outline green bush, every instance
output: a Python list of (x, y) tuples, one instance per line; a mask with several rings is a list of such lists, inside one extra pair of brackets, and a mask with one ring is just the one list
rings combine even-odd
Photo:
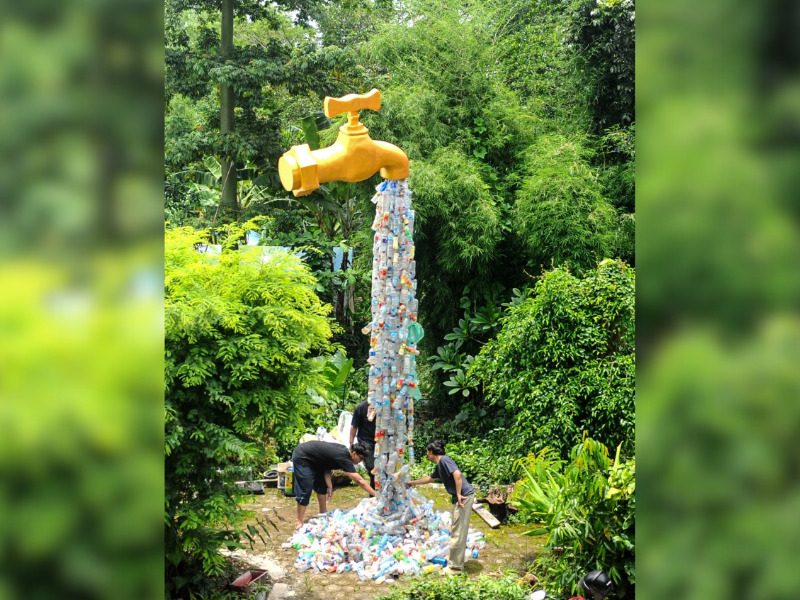
[(272, 253), (262, 265), (260, 248), (237, 250), (244, 231), (252, 225), (226, 227), (223, 253), (215, 255), (195, 251), (195, 244), (206, 241), (208, 234), (188, 228), (168, 229), (165, 234), (165, 535), (167, 596), (194, 594), (205, 577), (223, 574), (225, 559), (218, 553), (219, 547), (241, 548), (241, 538), (258, 535), (254, 527), (242, 528), (241, 491), (233, 483), (248, 476), (266, 456), (267, 436), (279, 442), (293, 436), (310, 410), (307, 388), (324, 389), (321, 369), (323, 361), (313, 355), (330, 349), (331, 326), (327, 317), (330, 307), (321, 303), (314, 291), (314, 277), (298, 258), (282, 251)]
[(437, 577), (423, 578), (413, 583), (409, 588), (393, 590), (390, 594), (380, 597), (380, 600), (525, 600), (531, 592), (529, 586), (520, 584), (517, 578), (512, 575), (507, 575), (498, 579), (494, 579), (483, 576), (473, 580), (460, 577)]
[(482, 383), (486, 401), (504, 407), (513, 417), (513, 424), (505, 434), (514, 447), (536, 451), (546, 446), (554, 447), (565, 458), (569, 448), (581, 440), (584, 433), (613, 447), (622, 444), (623, 454), (633, 454), (634, 428), (634, 366), (634, 270), (619, 261), (607, 259), (580, 279), (561, 267), (545, 274), (535, 285), (533, 296), (510, 308), (500, 334), (485, 345), (472, 364), (471, 370)]
[(484, 485), (505, 484), (513, 482), (521, 473), (515, 463), (514, 454), (509, 452), (510, 443), (504, 431), (494, 431), (488, 438), (468, 440), (454, 444), (447, 444), (446, 452), (459, 466), (461, 470), (470, 482), (477, 485)]
[(578, 591), (576, 586), (581, 576), (591, 570), (602, 569), (613, 579), (617, 598), (632, 598), (635, 579), (635, 460), (620, 461), (619, 448), (613, 464), (609, 459), (608, 450), (604, 445), (587, 438), (572, 449), (570, 462), (565, 465), (551, 450), (545, 450), (522, 461), (525, 477), (517, 484), (511, 500), (519, 509), (519, 520), (542, 523), (541, 527), (528, 531), (526, 535), (548, 534), (545, 553), (535, 560), (535, 571), (547, 589), (558, 594)]

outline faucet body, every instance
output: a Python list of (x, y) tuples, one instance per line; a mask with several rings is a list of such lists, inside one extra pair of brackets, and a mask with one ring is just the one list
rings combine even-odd
[(307, 144), (294, 146), (280, 158), (278, 165), (280, 178), (283, 186), (297, 197), (307, 195), (319, 188), (320, 184), (335, 180), (349, 182), (363, 181), (379, 171), (381, 176), (388, 179), (406, 179), (409, 173), (408, 159), (404, 152), (394, 145), (386, 142), (373, 140), (369, 137), (368, 130), (359, 120), (358, 109), (367, 108), (378, 111), (380, 107), (380, 92), (374, 88), (369, 94), (363, 95), (352, 94), (339, 99), (325, 98), (325, 113), (328, 118), (348, 111), (348, 123), (340, 127), (336, 142), (328, 147), (312, 151)]

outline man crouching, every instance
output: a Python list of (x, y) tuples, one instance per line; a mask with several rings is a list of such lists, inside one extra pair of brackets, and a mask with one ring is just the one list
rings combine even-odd
[(312, 491), (317, 493), (320, 514), (327, 512), (327, 501), (332, 498), (333, 490), (331, 475), (334, 469), (343, 470), (348, 477), (371, 495), (375, 497), (376, 491), (356, 471), (355, 465), (362, 461), (368, 452), (361, 443), (353, 444), (349, 450), (341, 444), (321, 441), (310, 441), (298, 445), (292, 453), (292, 459), (294, 470), (294, 485), (297, 510), (296, 529), (302, 527), (306, 508), (309, 503)]

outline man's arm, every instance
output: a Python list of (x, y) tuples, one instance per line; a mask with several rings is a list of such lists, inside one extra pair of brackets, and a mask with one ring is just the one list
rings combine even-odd
[(355, 435), (356, 437), (357, 428), (355, 425), (351, 424), (350, 433), (350, 439), (349, 444), (351, 447), (354, 443)]
[(332, 471), (326, 470), (324, 473), (324, 477), (328, 491), (327, 495), (330, 500), (333, 494)]
[(455, 470), (452, 474), (455, 480), (456, 492), (459, 507), (463, 507), (463, 503), (465, 498), (461, 493), (462, 487), (462, 476), (460, 470)]
[(407, 482), (406, 486), (414, 486), (426, 484), (436, 481), (429, 475), (422, 478), (415, 480)]
[(373, 496), (377, 496), (377, 492), (370, 486), (368, 482), (361, 477), (358, 473), (354, 473), (346, 472), (346, 474), (351, 480), (359, 485), (363, 489)]

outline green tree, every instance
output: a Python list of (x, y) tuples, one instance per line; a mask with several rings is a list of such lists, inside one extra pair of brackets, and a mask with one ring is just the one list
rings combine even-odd
[(514, 190), (520, 181), (516, 173), (526, 148), (533, 140), (533, 123), (502, 79), (495, 50), (495, 37), (502, 34), (495, 7), (471, 4), (468, 8), (441, 0), (420, 0), (404, 4), (405, 13), (396, 20), (383, 23), (364, 49), (374, 76), (373, 83), (384, 91), (382, 112), (363, 117), (374, 137), (395, 143), (407, 153), (411, 162), (410, 182), (417, 214), (415, 236), (421, 304), (420, 317), (426, 329), (425, 347), (433, 350), (456, 325), (458, 317), (452, 307), (458, 305), (462, 291), (469, 286), (473, 301), (482, 301), (482, 292), (498, 281), (504, 287), (522, 286), (524, 275), (517, 259), (520, 255), (507, 233)]
[(335, 46), (341, 48), (354, 47), (367, 41), (375, 33), (378, 22), (382, 19), (389, 18), (392, 14), (392, 2), (388, 0), (341, 0), (337, 2), (319, 3), (312, 8), (313, 18), (317, 25), (323, 46)]
[(519, 93), (524, 106), (537, 118), (537, 129), (545, 134), (574, 138), (588, 151), (583, 158), (597, 175), (591, 186), (599, 191), (618, 212), (610, 237), (612, 250), (610, 256), (620, 257), (631, 265), (635, 264), (634, 233), (635, 226), (634, 161), (635, 128), (634, 123), (634, 7), (632, 1), (578, 0), (568, 3), (544, 0), (515, 3), (508, 35), (498, 42), (503, 70), (510, 87)]
[(632, 454), (634, 439), (634, 294), (635, 272), (621, 261), (605, 259), (597, 268), (579, 279), (563, 268), (557, 268), (545, 274), (535, 285), (532, 297), (511, 308), (497, 337), (486, 344), (473, 362), (470, 370), (482, 384), (487, 401), (505, 407), (516, 418), (510, 432), (518, 451), (550, 446), (565, 455), (569, 448), (580, 441), (583, 433), (610, 446), (621, 445), (627, 455)]
[(566, 39), (575, 59), (574, 75), (584, 86), (586, 99), (592, 111), (594, 132), (599, 132), (615, 125), (628, 126), (635, 121), (634, 81), (635, 77), (635, 0), (574, 0), (569, 8), (569, 23)]
[(565, 41), (570, 25), (569, 13), (565, 10), (566, 4), (556, 0), (528, 0), (511, 4), (507, 9), (508, 23), (506, 35), (497, 40), (497, 49), (501, 69), (508, 86), (519, 94), (521, 101), (531, 113), (537, 116), (538, 126), (542, 131), (559, 131), (563, 133), (585, 131), (591, 122), (583, 95), (583, 86), (574, 75), (574, 56)]
[(209, 156), (216, 157), (222, 168), (221, 203), (208, 220), (209, 224), (242, 218), (236, 183), (240, 171), (249, 165), (257, 169), (254, 178), (266, 173), (270, 180), (261, 182), (275, 195), (285, 195), (277, 178), (277, 159), (291, 144), (300, 142), (300, 131), (287, 124), (315, 109), (325, 95), (340, 95), (352, 91), (352, 74), (357, 71), (353, 49), (318, 45), (314, 30), (292, 22), (292, 9), (296, 18), (308, 12), (314, 3), (284, 2), (266, 4), (251, 0), (230, 0), (221, 4), (213, 0), (168, 0), (166, 7), (166, 98), (165, 151), (167, 178), (167, 208), (178, 206), (181, 214), (197, 210), (189, 194), (189, 184), (205, 171), (202, 166)]
[[(234, 121), (235, 107), (245, 105), (248, 113), (261, 106), (263, 82), (253, 82), (257, 78), (269, 81), (266, 65), (255, 63), (254, 46), (243, 46), (244, 52), (236, 51), (234, 45), (234, 17), (256, 19), (265, 17), (269, 11), (256, 2), (245, 0), (224, 0), (220, 3), (207, 0), (170, 0), (166, 7), (167, 109), (175, 97), (184, 94), (199, 100), (213, 91), (216, 101), (208, 104), (207, 122), (191, 123), (188, 131), (172, 131), (173, 135), (183, 133), (180, 138), (168, 136), (166, 143), (168, 168), (177, 160), (181, 167), (194, 160), (198, 161), (210, 153), (217, 156), (222, 169), (220, 207), (224, 221), (238, 217), (237, 186), (237, 165), (256, 158), (248, 143), (253, 143), (253, 133), (267, 134), (263, 125), (257, 133), (248, 131), (246, 121), (253, 118), (241, 108), (239, 112), (244, 122), (242, 128), (248, 135), (237, 138)], [(278, 46), (273, 46), (270, 64), (280, 54)], [(263, 61), (270, 52), (257, 52)], [(279, 21), (273, 9), (272, 17), (276, 27)]]
[(215, 256), (194, 249), (205, 241), (206, 233), (189, 228), (167, 229), (165, 236), (165, 446), (165, 536), (168, 590), (183, 596), (198, 574), (220, 574), (225, 559), (217, 553), (220, 546), (238, 547), (243, 533), (239, 505), (240, 491), (233, 484), (262, 457), (267, 436), (279, 442), (293, 437), (311, 406), (306, 390), (324, 387), (318, 353), (330, 350), (331, 325), (327, 317), (330, 307), (321, 303), (313, 289), (315, 280), (299, 259), (285, 252), (273, 252), (263, 264), (259, 247), (236, 250), (245, 228), (229, 226), (223, 252)]
[(571, 59), (571, 76), (580, 90), (579, 96), (590, 112), (591, 119), (587, 129), (598, 136), (595, 145), (597, 151), (593, 164), (597, 169), (606, 197), (618, 210), (615, 256), (620, 256), (634, 265), (634, 207), (635, 201), (634, 182), (635, 108), (634, 88), (635, 74), (635, 0), (573, 0), (567, 11), (567, 27), (564, 37)]
[[(237, 196), (236, 192), (237, 182), (236, 163), (230, 156), (223, 154), (220, 160), (222, 183), (220, 206), (223, 214), (227, 213), (234, 216), (238, 216)], [(228, 63), (232, 61), (234, 54), (233, 40), (234, 0), (222, 0), (221, 13), (221, 39), (219, 56), (221, 61)], [(232, 82), (223, 79), (220, 83), (220, 134), (223, 138), (228, 137), (234, 132), (234, 90)]]
[(566, 265), (577, 272), (592, 267), (604, 258), (612, 256), (616, 216), (614, 209), (603, 197), (594, 171), (589, 164), (590, 152), (581, 136), (542, 135), (533, 146), (526, 162), (526, 176), (517, 195), (515, 210), (515, 232), (521, 240), (529, 269), (536, 272), (543, 267)]

